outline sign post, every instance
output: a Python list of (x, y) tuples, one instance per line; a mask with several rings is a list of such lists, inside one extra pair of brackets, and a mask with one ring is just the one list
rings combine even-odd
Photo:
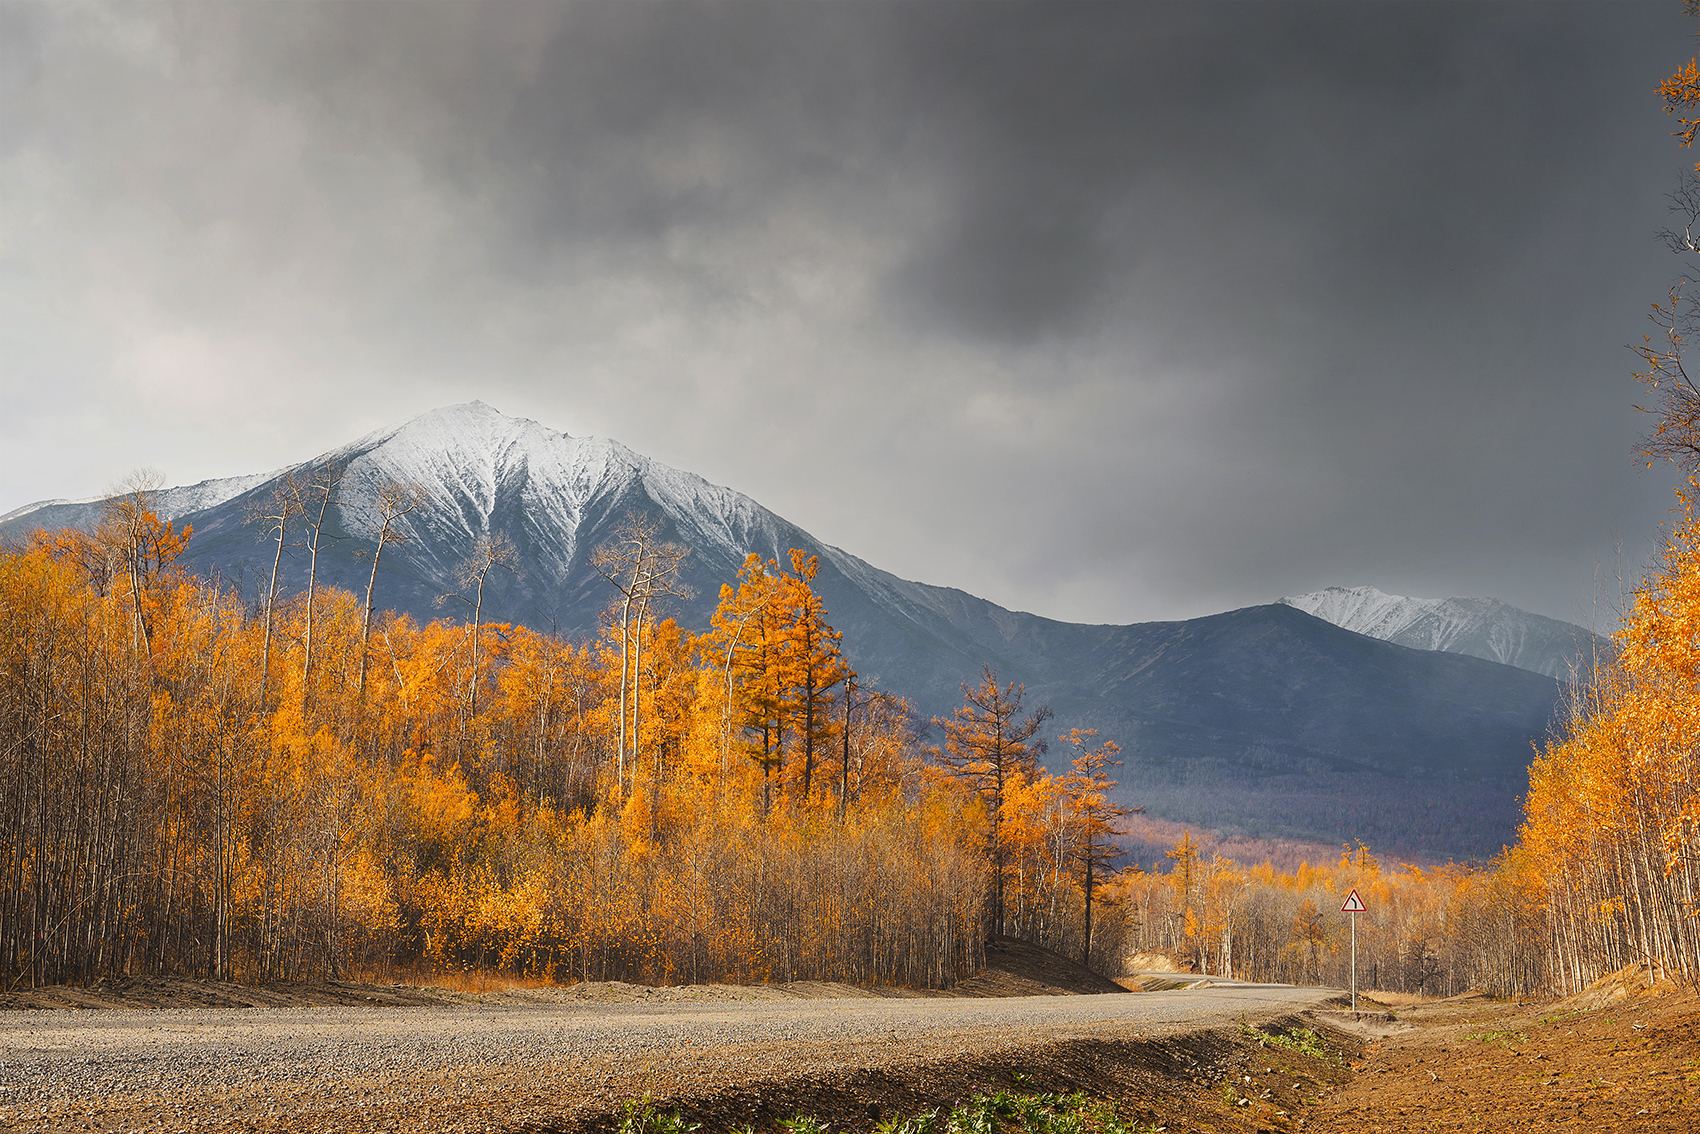
[(1356, 915), (1368, 909), (1354, 887), (1340, 909), (1351, 915), (1352, 937), (1351, 988), (1352, 1012), (1356, 1014), (1356, 935), (1355, 931)]

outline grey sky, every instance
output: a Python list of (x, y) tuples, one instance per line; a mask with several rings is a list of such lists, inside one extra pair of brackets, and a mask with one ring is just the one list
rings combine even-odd
[(41, 497), (91, 495), (143, 464), (179, 483), (282, 466), (437, 405), (475, 398), (574, 434), (598, 434), (730, 486), (882, 568), (1058, 618), (1114, 622), (1193, 616), (1341, 583), (1425, 596), (1488, 594), (1554, 616), (1587, 622), (1594, 584), (1652, 551), (1675, 477), (1631, 462), (1639, 395), (1626, 349), (1678, 266), (1651, 238), (1689, 153), (1676, 148), (1654, 87), (1694, 51), (1673, 0), (1656, 4), (422, 4), (3, 5), (0, 25), (0, 512)]

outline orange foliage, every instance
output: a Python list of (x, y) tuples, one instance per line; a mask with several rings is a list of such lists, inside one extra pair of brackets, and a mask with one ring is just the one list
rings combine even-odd
[(478, 618), (464, 625), (367, 615), (362, 599), (331, 587), (248, 610), (234, 595), (175, 570), (186, 537), (139, 505), (120, 517), (129, 538), (47, 533), (0, 557), (0, 708), (6, 766), (0, 776), (0, 967), (12, 980), (61, 981), (148, 970), (262, 978), (486, 967), (551, 979), (733, 980), (818, 978), (941, 986), (977, 968), (986, 934), (985, 810), (953, 780), (927, 768), (905, 705), (889, 694), (843, 701), (849, 671), (811, 581), (816, 563), (793, 556), (794, 575), (754, 560), (701, 640), (642, 604), (625, 620), (623, 650), (576, 644)]
[(1533, 764), (1522, 837), (1519, 880), (1540, 893), (1556, 986), (1573, 989), (1636, 961), (1693, 981), (1700, 978), (1700, 792), (1696, 791), (1700, 711), (1700, 525), (1685, 494), (1681, 519), (1670, 535), (1661, 565), (1636, 593), (1618, 637), (1619, 656), (1600, 661), (1590, 683), (1576, 694), (1566, 736), (1546, 749)]

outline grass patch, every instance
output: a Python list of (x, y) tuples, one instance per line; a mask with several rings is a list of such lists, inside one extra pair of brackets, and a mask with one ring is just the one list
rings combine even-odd
[[(1082, 1092), (1064, 1094), (999, 1092), (990, 1095), (976, 1094), (952, 1109), (935, 1108), (912, 1115), (893, 1117), (875, 1126), (876, 1134), (1160, 1134), (1166, 1127), (1122, 1121), (1111, 1103), (1091, 1099)], [(685, 1120), (677, 1110), (661, 1113), (647, 1093), (640, 1099), (627, 1100), (617, 1134), (690, 1134), (701, 1126)], [(815, 1117), (800, 1113), (777, 1124), (785, 1134), (834, 1134), (827, 1123)], [(752, 1125), (735, 1128), (734, 1134), (758, 1134)]]
[(1508, 1048), (1511, 1047), (1513, 1041), (1522, 1044), (1527, 1044), (1529, 1040), (1526, 1033), (1519, 1031), (1485, 1031), (1468, 1034), (1465, 1038), (1484, 1043), (1497, 1043)]
[(1360, 989), (1358, 995), (1360, 1001), (1368, 1001), (1391, 1008), (1396, 1007), (1408, 1007), (1425, 1004), (1433, 998), (1421, 994), (1379, 990), (1366, 990)]
[(1329, 1062), (1337, 1061), (1335, 1055), (1327, 1049), (1318, 1033), (1308, 1028), (1296, 1028), (1283, 1032), (1262, 1031), (1242, 1022), (1240, 1026), (1242, 1033), (1257, 1040), (1261, 1046), (1272, 1046), (1296, 1052)]
[(347, 979), (357, 982), (377, 984), (398, 984), (419, 987), (434, 987), (462, 993), (479, 993), (540, 988), (561, 987), (562, 983), (540, 976), (524, 976), (470, 966), (441, 968), (422, 962), (409, 965), (388, 964), (354, 969)]
[[(1064, 1095), (1042, 1093), (1024, 1094), (999, 1091), (992, 1095), (978, 1094), (949, 1111), (932, 1110), (912, 1117), (896, 1117), (876, 1127), (877, 1134), (1155, 1134), (1163, 1128), (1145, 1124), (1124, 1124), (1110, 1103), (1089, 1099), (1082, 1091)], [(817, 1130), (793, 1134), (827, 1134), (824, 1125)]]
[[(700, 1128), (700, 1124), (687, 1122), (676, 1109), (669, 1113), (663, 1113), (656, 1107), (650, 1094), (646, 1092), (640, 1099), (630, 1099), (625, 1103), (623, 1116), (617, 1128), (618, 1134), (688, 1134)], [(793, 1134), (810, 1134), (804, 1131), (797, 1131)]]

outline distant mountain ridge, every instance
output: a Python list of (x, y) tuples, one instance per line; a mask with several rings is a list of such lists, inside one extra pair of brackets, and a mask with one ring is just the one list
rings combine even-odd
[(1312, 593), (1278, 600), (1351, 631), (1413, 648), (1458, 653), (1495, 661), (1566, 681), (1586, 670), (1590, 659), (1610, 657), (1612, 650), (1609, 640), (1575, 625), (1524, 611), (1493, 598), (1453, 598), (1430, 600), (1387, 594), (1368, 586), (1345, 588), (1334, 586)]
[[(189, 486), (165, 487), (158, 491), (157, 514), (166, 519), (173, 519), (217, 506), (255, 487), (267, 484), (291, 470), (287, 468), (259, 474), (201, 481)], [(90, 528), (98, 522), (109, 496), (103, 495), (76, 499), (57, 498), (31, 503), (0, 515), (0, 529), (13, 530), (38, 527), (57, 528), (69, 527)]]
[[(696, 593), (673, 611), (686, 626), (700, 629), (749, 552), (784, 562), (791, 547), (821, 557), (815, 584), (864, 682), (909, 696), (923, 719), (949, 713), (986, 663), (1028, 688), (1028, 705), (1052, 704), (1057, 731), (1089, 726), (1124, 746), (1120, 796), (1161, 816), (1237, 832), (1335, 841), (1360, 836), (1382, 850), (1429, 858), (1491, 854), (1512, 835), (1532, 742), (1544, 737), (1560, 690), (1551, 677), (1476, 657), (1412, 649), (1341, 628), (1288, 602), (1196, 619), (1120, 626), (1065, 623), (1002, 608), (960, 590), (900, 579), (814, 537), (742, 494), (649, 459), (612, 440), (573, 437), (475, 403), (436, 410), (276, 473), (211, 482), (162, 493), (161, 513), (196, 528), (187, 553), (197, 569), (255, 595), (271, 563), (259, 532), (242, 521), (248, 504), (265, 498), (282, 475), (340, 461), (345, 467), (342, 496), (326, 529), (333, 542), (320, 556), (320, 582), (364, 591), (376, 488), (388, 479), (418, 484), (425, 503), (404, 521), (411, 544), (383, 554), (378, 604), (425, 619), (459, 614), (436, 604), (475, 539), (499, 530), (520, 552), (522, 572), (492, 579), (485, 616), (580, 638), (593, 634), (613, 592), (588, 560), (631, 512), (657, 519), (664, 537), (691, 548), (684, 579)], [(0, 537), (40, 527), (91, 526), (99, 518), (100, 501), (52, 501), (0, 516)], [(296, 592), (305, 584), (305, 560), (285, 556), (283, 585)]]

